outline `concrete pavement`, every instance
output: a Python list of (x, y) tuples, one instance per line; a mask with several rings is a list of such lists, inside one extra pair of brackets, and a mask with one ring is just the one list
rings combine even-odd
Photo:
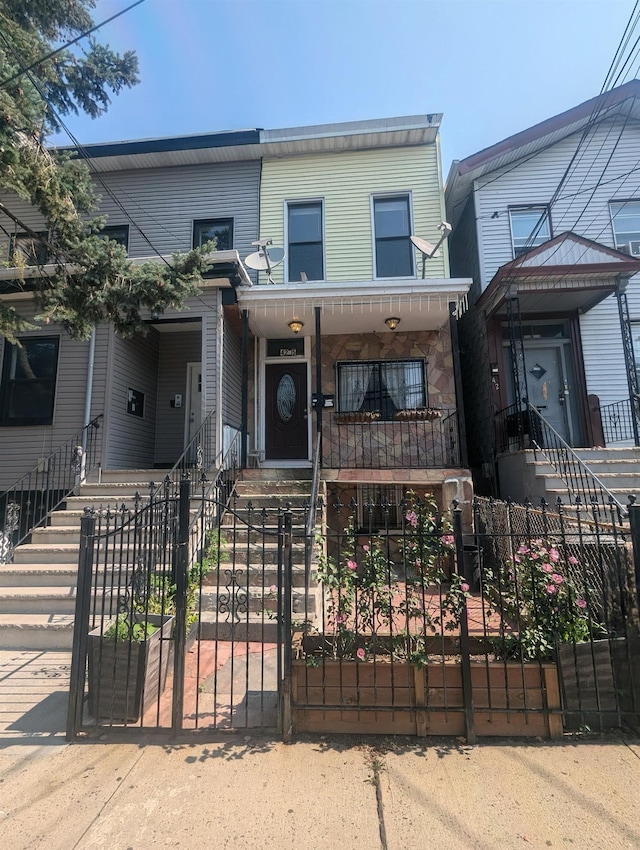
[(0, 653), (0, 847), (4, 850), (99, 850), (153, 850), (157, 848), (275, 848), (285, 850), (447, 848), (490, 850), (494, 848), (640, 848), (640, 740), (620, 736), (556, 743), (493, 742), (469, 747), (459, 741), (344, 737), (305, 738), (287, 746), (273, 739), (239, 735), (216, 743), (66, 743), (63, 737), (69, 657), (66, 653)]

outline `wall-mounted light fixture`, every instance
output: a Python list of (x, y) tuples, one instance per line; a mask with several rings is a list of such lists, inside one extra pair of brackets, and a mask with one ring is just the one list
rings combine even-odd
[(391, 331), (395, 330), (401, 320), (397, 317), (389, 317), (384, 320), (386, 325), (388, 326)]
[(303, 327), (304, 323), (297, 319), (292, 319), (288, 324), (288, 326), (293, 333), (298, 334)]

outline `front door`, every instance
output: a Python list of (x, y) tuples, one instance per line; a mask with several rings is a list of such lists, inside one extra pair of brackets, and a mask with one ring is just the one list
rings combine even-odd
[(573, 444), (573, 437), (570, 419), (570, 390), (562, 345), (528, 346), (525, 341), (525, 359), (527, 375), (527, 383), (530, 403), (538, 409), (541, 414), (549, 423), (569, 444)]
[(308, 460), (307, 383), (307, 363), (278, 363), (265, 365), (265, 386), (265, 460)]

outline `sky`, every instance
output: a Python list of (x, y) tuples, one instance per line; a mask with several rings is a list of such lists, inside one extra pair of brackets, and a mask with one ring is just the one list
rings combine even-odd
[[(453, 159), (461, 159), (598, 94), (634, 6), (632, 0), (344, 0), (148, 0), (100, 30), (96, 37), (118, 51), (135, 50), (139, 57), (141, 84), (114, 97), (107, 114), (94, 120), (82, 115), (68, 117), (67, 124), (81, 143), (181, 135), (257, 127), (269, 129), (427, 113), (443, 113), (441, 136), (444, 177)], [(92, 17), (98, 23), (129, 5), (133, 0), (98, 0)], [(55, 144), (70, 144), (64, 133), (51, 139)]]

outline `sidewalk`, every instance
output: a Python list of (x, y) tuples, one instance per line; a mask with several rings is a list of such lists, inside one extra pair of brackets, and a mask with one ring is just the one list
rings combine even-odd
[(640, 800), (640, 740), (615, 736), (583, 742), (543, 743), (494, 742), (471, 747), (454, 740), (306, 738), (288, 746), (276, 741), (243, 734), (218, 743), (65, 743), (64, 736), (69, 653), (0, 653), (0, 844), (4, 850), (94, 850), (151, 850), (168, 847), (195, 850), (214, 848), (276, 848), (280, 850), (373, 850), (535, 848), (604, 849), (640, 847), (637, 811)]

